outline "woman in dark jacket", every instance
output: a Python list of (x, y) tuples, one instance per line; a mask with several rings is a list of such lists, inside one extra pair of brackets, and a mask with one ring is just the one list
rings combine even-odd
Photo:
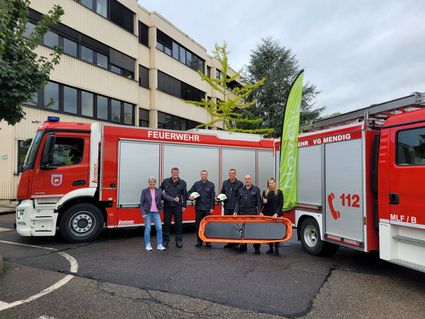
[[(261, 215), (271, 216), (276, 217), (282, 217), (283, 199), (283, 194), (281, 190), (277, 186), (274, 178), (268, 179), (266, 188), (263, 192), (262, 197), (263, 206)], [(279, 242), (269, 244), (270, 247), (266, 254), (272, 254), (279, 255)]]

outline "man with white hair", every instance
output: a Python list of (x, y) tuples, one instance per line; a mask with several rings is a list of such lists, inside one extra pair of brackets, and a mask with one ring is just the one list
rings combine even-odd
[[(236, 200), (234, 215), (258, 215), (261, 211), (261, 193), (260, 189), (252, 184), (252, 175), (246, 175), (244, 179), (244, 186), (239, 189), (238, 196)], [(247, 251), (247, 244), (240, 244), (239, 251), (243, 252)], [(256, 254), (260, 254), (259, 245), (254, 244), (255, 252)]]

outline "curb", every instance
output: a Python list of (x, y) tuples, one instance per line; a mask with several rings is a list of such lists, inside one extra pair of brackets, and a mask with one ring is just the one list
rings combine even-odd
[(4, 273), (4, 260), (2, 255), (0, 255), (0, 275)]

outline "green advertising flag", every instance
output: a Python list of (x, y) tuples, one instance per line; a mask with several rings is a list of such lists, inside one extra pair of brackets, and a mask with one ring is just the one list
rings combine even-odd
[(296, 206), (297, 200), (297, 177), (298, 155), (298, 137), (302, 96), (303, 82), (304, 71), (301, 71), (297, 76), (292, 86), (286, 103), (281, 141), (280, 162), (280, 187), (284, 196), (284, 210), (289, 210)]

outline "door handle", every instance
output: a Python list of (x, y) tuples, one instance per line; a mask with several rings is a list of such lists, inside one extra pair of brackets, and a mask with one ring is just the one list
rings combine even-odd
[(399, 194), (395, 193), (389, 193), (389, 204), (394, 205), (398, 205), (399, 203)]
[(86, 180), (75, 180), (77, 181), (73, 181), (72, 186), (81, 186), (86, 184)]

